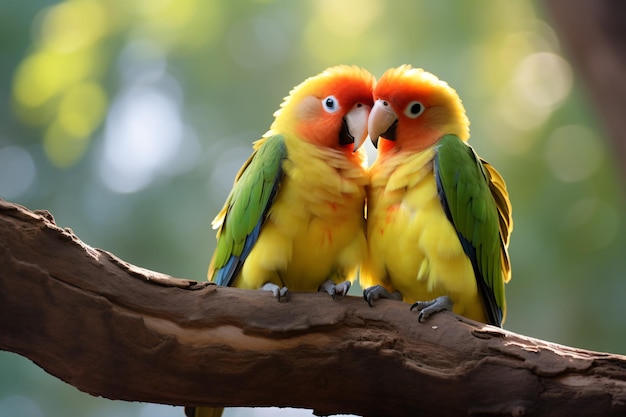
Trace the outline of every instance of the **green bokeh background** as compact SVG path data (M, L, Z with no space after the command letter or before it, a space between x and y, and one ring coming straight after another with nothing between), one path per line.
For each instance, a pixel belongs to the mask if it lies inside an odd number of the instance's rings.
M50 209L60 226L71 227L84 242L107 250L132 263L179 277L203 280L215 240L209 224L226 197L237 169L250 153L250 144L266 131L281 100L295 84L333 64L362 65L378 77L389 67L407 63L430 70L456 88L465 103L471 123L471 144L505 176L511 196L515 226L510 249L514 276L507 288L509 310L505 328L534 337L583 348L626 354L626 310L624 190L613 153L579 77L539 3L517 0L479 0L474 2L369 0L315 1L118 0L23 1L7 0L0 3L0 197L36 209ZM182 416L182 408L113 401L89 396L51 376L25 358L0 351L0 416ZM232 409L228 415L275 415L277 411ZM311 415L307 412L283 410L282 415Z

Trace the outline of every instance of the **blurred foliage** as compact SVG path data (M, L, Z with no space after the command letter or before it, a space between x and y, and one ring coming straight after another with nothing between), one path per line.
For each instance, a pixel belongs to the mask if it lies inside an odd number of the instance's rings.
M6 0L0 3L0 190L0 197L34 208L51 210L59 225L71 227L86 243L106 249L133 263L180 277L203 280L215 239L209 223L223 203L238 168L250 152L250 144L268 129L274 112L291 87L328 66L341 63L361 65L379 77L385 69L405 63L426 68L455 87L464 100L472 125L472 145L506 177L514 208L515 228L512 238L513 281L507 287L509 313L505 328L528 335L588 349L626 353L626 336L621 330L626 311L622 298L626 291L624 196L612 151L556 35L538 4L526 1L447 2L376 0L243 1L226 3L215 0L103 0L29 1ZM5 352L0 355L0 416L159 416L182 416L180 408L109 401L80 393L19 356ZM229 410L231 416L243 411Z

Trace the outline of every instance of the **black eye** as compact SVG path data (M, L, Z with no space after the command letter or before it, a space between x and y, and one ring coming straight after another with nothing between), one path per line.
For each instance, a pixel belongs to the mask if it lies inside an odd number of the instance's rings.
M412 118L416 118L422 114L425 108L423 104L418 101L411 101L407 106L404 113L407 117Z
M337 100L334 96L331 95L323 99L322 102L324 108L327 112L332 113L333 113L339 109L339 104Z

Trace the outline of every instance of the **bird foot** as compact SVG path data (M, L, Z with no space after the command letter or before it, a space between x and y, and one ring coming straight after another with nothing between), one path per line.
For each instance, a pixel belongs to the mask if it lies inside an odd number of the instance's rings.
M418 301L411 305L410 310L412 311L415 309L419 311L418 321L423 322L429 317L435 313L446 310L452 311L453 306L453 302L449 297L445 296L440 296L433 300L425 301Z
M272 292L273 296L279 301L277 302L287 302L288 300L287 301L288 288L286 287L279 287L278 285L271 283L265 283L260 289L260 290Z
M402 296L399 291L395 291L391 293L382 286L380 285L377 285L364 289L363 294L364 299L365 299L370 307L373 307L372 302L381 298L385 298L400 301L402 301Z
M336 285L332 280L327 280L319 287L318 291L326 291L334 300L336 296L342 297L346 296L351 286L351 281L344 281Z

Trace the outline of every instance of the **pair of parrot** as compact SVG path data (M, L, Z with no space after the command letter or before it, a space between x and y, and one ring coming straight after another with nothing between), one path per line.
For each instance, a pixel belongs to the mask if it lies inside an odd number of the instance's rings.
M420 311L420 321L439 309L448 309L472 319L501 326L506 310L504 285L511 277L507 248L512 227L511 208L505 184L499 173L468 146L469 122L457 91L427 71L405 65L386 71L377 83L368 71L354 66L334 66L296 86L284 100L269 131L254 144L254 152L241 168L226 203L212 224L217 231L217 245L209 269L209 279L220 285L271 291L279 301L286 299L287 291L326 291L332 296L346 294L360 267L360 279L368 304L381 297L404 300ZM378 157L368 171L362 145L368 134L378 151Z
M332 296L345 296L360 267L360 281L369 306L380 297L405 301L419 311L419 321L444 308L472 319L501 327L506 311L504 284L509 281L511 272L507 249L512 228L511 207L503 178L466 143L469 137L469 122L457 91L427 71L406 65L386 71L377 82L367 70L352 66L334 66L296 86L284 100L269 131L254 144L254 151L239 171L228 199L212 224L217 231L217 246L209 267L209 279L220 285L271 291L279 301L286 300L289 291L326 291ZM378 150L378 157L368 170L363 144L368 135ZM221 409L198 408L195 416L221 415Z

